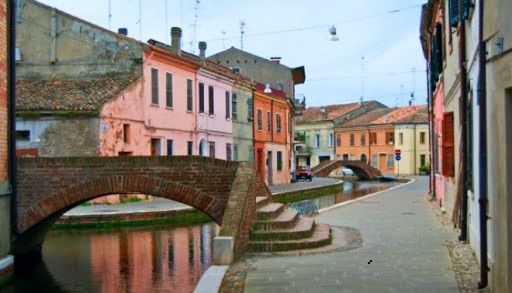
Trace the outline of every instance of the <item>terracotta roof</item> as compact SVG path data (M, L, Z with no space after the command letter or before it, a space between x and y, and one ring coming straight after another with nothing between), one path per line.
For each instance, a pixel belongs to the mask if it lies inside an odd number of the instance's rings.
M321 121L332 120L339 117L344 115L362 106L358 103L351 103L347 104L330 105L319 107L310 107L303 111L303 115L298 117L297 122L317 122ZM365 104L370 102L364 102ZM324 110L324 112L321 111Z
M416 105L412 106L393 108L392 111L371 122L371 124L385 124L406 123L410 123L422 117L420 115L416 115L418 111L422 110L426 110L426 105ZM424 123L428 122L428 116L427 119ZM422 121L417 121L420 122Z
M387 124L412 123L428 123L428 112L427 105L416 105L418 106L413 106L393 108L385 108L375 109L348 121L340 126L342 127L351 127L372 125Z
M283 98L287 99L286 98L286 94L284 91L271 88L272 92L269 95L275 96ZM267 86L261 83L256 83L255 86L256 90L257 90L264 93L264 91L266 87Z
M98 112L104 104L138 80L138 76L123 76L107 76L77 79L28 80L26 79L16 79L16 106L18 111L65 111L88 112Z

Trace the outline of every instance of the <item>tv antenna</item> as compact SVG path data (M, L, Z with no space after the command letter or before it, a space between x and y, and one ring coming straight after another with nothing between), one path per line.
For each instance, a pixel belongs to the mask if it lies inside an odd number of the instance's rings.
M412 104L415 99L415 95L414 97L415 91L415 69L413 66L412 71L412 75L413 89L410 95L410 105L412 105Z
M244 32L245 34L244 28L246 24L245 20L241 20L240 23L240 30L241 38L240 36L241 46L241 50L243 50L243 40Z
M222 38L223 45L223 49L225 49L225 35L226 33L223 29L222 33L223 37Z
M361 58L361 91L360 104L362 104L364 96L364 58L365 60L364 56L362 57Z
M193 30L193 34L192 39L190 43L191 47L191 51L194 55L195 51L195 44L196 40L197 24L198 12L200 1L201 0L197 0L195 1L194 14L194 22L192 25Z
M108 10L109 26L109 30L111 30L111 1L109 0L108 6Z

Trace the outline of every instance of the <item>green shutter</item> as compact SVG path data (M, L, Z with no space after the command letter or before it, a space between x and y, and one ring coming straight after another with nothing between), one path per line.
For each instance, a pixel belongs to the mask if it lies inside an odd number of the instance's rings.
M451 27L455 27L458 25L459 19L459 0L449 0L448 2L449 8L449 22Z

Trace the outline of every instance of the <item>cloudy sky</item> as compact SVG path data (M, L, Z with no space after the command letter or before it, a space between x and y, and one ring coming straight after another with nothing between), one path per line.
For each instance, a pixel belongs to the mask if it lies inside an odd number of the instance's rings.
M281 57L281 63L290 67L306 66L306 83L296 87L296 93L306 96L307 106L318 106L358 101L362 95L364 100L377 100L389 106L406 106L414 92L414 104L426 104L426 85L425 64L419 40L419 30L421 6L427 0L360 0L356 1L338 0L247 0L241 1L212 0L39 0L44 3L103 27L115 31L120 27L127 27L129 36L144 41L154 39L164 42L170 42L169 30L173 25L183 28L183 49L198 54L197 41L207 41L207 56L231 47L241 48L241 21L245 21L243 44L243 50L265 58ZM328 41L329 29L333 24L336 28L340 41Z

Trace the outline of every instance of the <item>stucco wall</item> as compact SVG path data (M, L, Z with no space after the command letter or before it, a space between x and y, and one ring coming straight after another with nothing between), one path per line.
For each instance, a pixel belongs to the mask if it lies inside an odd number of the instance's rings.
M95 75L109 73L131 73L140 70L142 55L141 45L134 40L110 32L93 24L76 19L63 12L57 11L55 15L56 31L56 36L52 38L50 34L52 11L51 7L29 0L22 0L19 13L16 17L16 31L17 37L16 46L20 49L21 59L16 68L18 77L36 77L49 76L62 78L70 75L77 76ZM54 57L51 56L54 49Z
M249 117L249 108L253 106L248 104L250 98L252 100L252 90L241 86L233 87L233 94L236 94L237 99L236 108L237 117L232 117L233 129L233 153L236 145L238 158L233 157L239 161L251 161L254 159L253 144L253 117Z
M399 166L395 163L395 173L399 173L405 175L409 175L418 174L418 169L421 165L420 162L421 155L425 155L425 165L430 164L429 159L429 137L430 137L427 124L409 124L405 125L395 125L395 149L400 149L401 153L401 158ZM422 144L420 138L422 132L424 136L424 141ZM403 137L403 142L399 141L401 136Z
M310 148L312 152L311 157L311 168L319 164L319 156L328 156L332 159L334 159L334 152L335 140L333 122L331 121L321 121L323 122L300 123L296 123L295 132L305 132L306 136L306 145ZM328 142L328 135L333 133L333 142L332 147L329 147ZM320 139L320 143L319 147L315 147L315 135L319 135Z

